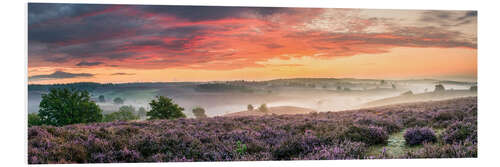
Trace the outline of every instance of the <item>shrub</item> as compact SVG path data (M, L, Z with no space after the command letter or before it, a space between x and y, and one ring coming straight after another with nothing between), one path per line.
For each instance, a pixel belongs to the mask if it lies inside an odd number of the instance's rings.
M442 139L447 143L451 143L468 140L472 142L477 142L477 127L475 124L468 122L455 122L442 133Z
M445 89L443 85L441 84L437 84L439 85L435 85L434 93L435 92L445 91Z
M463 143L459 143L439 145L424 144L424 147L420 149L414 151L410 151L406 152L406 154L399 158L464 158L477 157L477 143L465 142Z
M448 110L441 110L439 111L433 115L433 120L438 121L444 121L451 120L455 118L455 115L456 113L452 111Z
M364 117L366 118L360 118L355 121L358 124L362 125L371 126L369 125L377 126L381 127L385 129L387 133L391 133L398 132L402 129L401 125L400 125L395 121L391 120L387 120L374 117L375 118Z
M206 118L207 116L205 113L205 109L204 109L200 107L196 107L192 109L192 111L195 117L198 118Z
M33 126L37 126L42 125L42 122L40 118L37 113L32 113L28 114L28 125L29 127Z
M106 122L117 121L117 120L121 121L136 120L140 118L136 115L131 110L125 109L123 111L121 107L120 110L121 111L113 112L114 113L104 115L103 121Z
M262 104L258 109L260 112L264 112L265 113L269 112L269 109L268 109L266 104Z
M70 90L65 88L63 89L51 89L48 94L42 94L42 100L40 103L39 116L42 124L60 126L71 124L82 123L98 122L102 120L102 110L97 106L95 102L91 101L90 98L89 93L86 91Z
M149 119L167 119L184 118L186 117L184 113L181 112L185 109L181 107L174 103L172 99L162 96L158 96L149 103L151 107L151 110L146 115L150 117Z
M254 106L250 104L249 103L247 107L248 111L253 111L254 110Z
M277 160L290 160L295 157L297 157L301 155L305 155L313 151L315 147L321 146L320 145L320 140L315 137L311 136L307 137L304 136L300 137L293 137L285 141L278 146L273 152L273 158Z
M311 160L324 160L347 159L358 159L363 158L365 157L366 147L364 143L360 142L357 142L345 141L334 145L328 146L326 145L322 145L313 149L315 150L303 157L298 158L300 159Z
M357 142L362 142L368 145L384 144L386 143L388 138L389 138L388 134L383 128L376 126L368 126L356 125L352 125L342 134L341 138Z
M431 128L424 127L420 128L421 127L416 127L414 128L410 128L405 132L404 137L407 145L413 146L428 142L436 142L437 140L437 138L434 132Z
M121 98L119 97L115 97L117 98L114 98L113 103L117 105L123 104L124 102L125 101Z

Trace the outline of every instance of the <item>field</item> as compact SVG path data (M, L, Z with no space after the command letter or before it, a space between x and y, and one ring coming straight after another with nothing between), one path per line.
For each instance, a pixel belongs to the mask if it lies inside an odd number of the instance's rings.
M423 158L450 158L477 157L477 97L468 97L448 100L401 104L364 109L333 112L323 112L307 114L221 117L214 117L198 119L186 119L168 120L117 122L69 125L61 127L45 126L33 126L28 129L28 160L29 164L50 163L91 163L199 161L306 160L349 159ZM409 146L405 139L406 131L416 127L428 127L438 137L435 141Z

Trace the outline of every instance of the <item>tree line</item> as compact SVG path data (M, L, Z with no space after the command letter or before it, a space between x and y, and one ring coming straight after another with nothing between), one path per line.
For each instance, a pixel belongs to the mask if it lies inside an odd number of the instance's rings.
M146 116L148 120L159 119L169 119L186 118L186 116L183 112L184 109L177 104L170 98L162 96L158 96L149 103L150 109L148 112L144 107L140 107L137 111L133 106L121 106L118 111L108 114L103 114L103 112L95 102L91 100L89 93L85 90L81 90L65 88L53 88L46 94L42 94L42 99L39 106L39 113L28 113L28 126L48 125L57 126L62 126L71 124L101 122L107 122L119 120L125 121L132 120L136 120ZM198 118L206 118L205 110L200 107L195 107L193 110L193 114Z

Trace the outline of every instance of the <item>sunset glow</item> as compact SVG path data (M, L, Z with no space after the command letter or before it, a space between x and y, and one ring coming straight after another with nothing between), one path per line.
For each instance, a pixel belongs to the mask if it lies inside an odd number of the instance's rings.
M240 80L264 80L280 78L314 77L329 78L383 78L400 79L423 78L443 78L453 80L477 81L477 12L471 11L380 10L358 9L276 8L165 6L127 5L99 5L30 3L28 7L28 72L30 84L39 84L82 82L118 83L129 82L168 82L191 81Z

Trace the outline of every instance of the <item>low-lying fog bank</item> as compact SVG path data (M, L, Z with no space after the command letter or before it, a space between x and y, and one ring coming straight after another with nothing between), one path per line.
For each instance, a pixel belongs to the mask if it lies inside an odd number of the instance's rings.
M265 103L270 109L284 107L304 108L306 110L292 110L297 112L316 111L320 112L329 111L338 111L390 104L421 101L449 99L458 97L477 96L476 83L429 80L411 80L399 81L340 79L287 79L255 82L249 81L237 81L201 83L140 83L103 85L99 84L89 90L94 101L107 113L118 111L119 107L125 105L132 105L137 109L143 107L148 110L150 101L156 96L164 96L172 98L175 102L185 109L184 113L189 117L193 117L191 110L196 107L204 108L207 116L220 116L247 110L249 103L256 108ZM29 113L37 112L41 97L47 91L50 86L30 85L28 93L28 109ZM434 93L435 87L440 83L446 91ZM123 99L123 103L115 103L117 98ZM471 86L476 88L471 90Z

